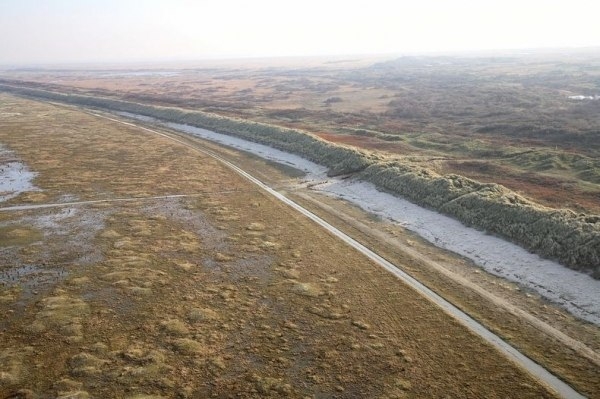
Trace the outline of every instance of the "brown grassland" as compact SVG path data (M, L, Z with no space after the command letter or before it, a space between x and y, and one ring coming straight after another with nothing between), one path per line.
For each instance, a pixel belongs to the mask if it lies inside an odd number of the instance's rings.
M498 183L544 205L600 215L600 118L600 101L579 101L568 98L574 95L600 95L600 58L597 51L566 52L457 57L432 56L426 57L327 59L258 62L250 60L225 63L208 62L185 65L165 65L163 69L117 69L51 69L2 71L5 83L29 84L54 90L93 95L110 96L130 101L199 110L305 130L328 140L410 158L442 174L455 173L481 181Z
M0 141L38 174L34 182L41 191L25 193L2 206L78 201L107 200L98 203L0 213L0 397L53 397L60 398L113 397L133 398L254 397L421 398L425 397L550 398L553 394L445 313L313 223L273 199L213 159L190 148L136 128L123 126L82 112L2 94L0 98ZM580 359L572 365L562 362L562 376L590 397L598 393L597 367ZM537 351L557 359L568 352L539 338ZM419 263L408 257L401 265L419 270ZM265 176L284 176L264 165ZM150 198L169 194L186 194L184 198ZM517 340L521 330L514 321L510 326ZM249 166L258 162L249 158L244 160Z

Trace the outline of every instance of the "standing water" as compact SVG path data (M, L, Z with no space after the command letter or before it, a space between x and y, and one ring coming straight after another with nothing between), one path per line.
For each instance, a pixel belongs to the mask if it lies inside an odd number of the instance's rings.
M30 171L25 164L15 158L14 154L4 147L0 145L0 202L4 202L19 195L20 193L37 190L37 189L32 182L36 175L35 173Z

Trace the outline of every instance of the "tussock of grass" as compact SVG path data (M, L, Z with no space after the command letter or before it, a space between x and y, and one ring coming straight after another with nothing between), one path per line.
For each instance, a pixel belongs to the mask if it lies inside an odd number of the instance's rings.
M33 348L29 347L24 347L22 348L7 348L1 351L0 352L0 386L7 386L18 383L23 379L25 359L27 355L33 351Z
M211 357L207 362L210 368L216 372L217 374L221 371L226 369L226 364L223 358L221 357L215 356L217 357Z
M221 253L217 252L219 253L216 253L214 259L218 262L227 262L232 260L233 258L232 256Z
M298 270L294 269L284 269L279 272L283 275L283 277L293 280L297 280L299 277L300 279L300 273Z
M259 244L259 247L263 249L276 249L280 247L281 245L279 243L267 240L265 240Z
M77 286L83 286L90 283L91 281L91 279L89 277L85 276L84 277L80 277L72 278L66 282L70 285Z
M187 355L200 355L207 354L209 348L205 345L197 341L191 339L185 338L182 338L174 340L173 344L176 350L181 353Z
M206 308L192 308L188 313L188 319L192 322L199 322L219 319L219 314L212 309Z
M196 268L197 266L194 264L190 262L183 260L176 260L174 262L178 268L182 270L187 272L192 270Z
M266 228L267 227L263 224L258 222L255 222L248 225L246 229L252 231L264 231Z
M337 311L333 309L325 307L319 307L315 306L307 309L307 311L322 318L332 320L338 320L346 317L341 311Z
M409 381L404 379L398 378L395 382L395 386L399 389L403 391L409 391L412 387L412 383Z
M33 204L38 203L44 203L48 201L48 196L46 193L38 192L25 192L27 193L22 193L20 196L20 200L24 203L29 203Z
M290 395L293 391L292 386L286 383L281 379L253 374L247 378L249 381L253 382L256 389L260 394L267 395L279 395L286 396Z
M312 297L317 297L323 294L322 290L321 290L315 285L310 283L294 282L292 290L295 293L303 296Z
M105 343L101 342L96 342L91 346L91 350L96 353L105 353L108 351L108 347Z
M8 289L0 291L0 305L14 302L19 296L22 290L21 288L17 286L13 286Z
M83 383L68 379L62 379L55 384L54 387L57 391L57 399L86 399L90 397L90 396L86 391L82 390Z
M72 357L69 363L71 367L71 374L74 376L86 376L97 375L101 373L103 368L108 362L107 360L101 359L91 354L84 352L79 354Z
M162 351L154 349L148 349L143 347L141 342L136 342L124 351L118 352L117 362L126 361L120 367L118 372L121 383L129 385L143 381L154 382L159 381L163 384L166 380L163 378L169 367L165 362L166 358Z
M362 330L366 330L370 329L370 326L364 322L359 320L355 320L351 322L353 326L357 327Z
M42 310L36 316L35 321L30 325L30 330L35 333L39 333L47 331L53 331L65 337L68 341L75 342L80 341L83 335L82 318L86 316L90 312L89 307L83 300L77 298L73 298L63 294L58 295L46 298L41 301Z
M109 238L107 239L118 238L122 236L117 232L116 231L111 229L106 229L108 230L104 230L99 236L103 238Z
M187 335L189 331L188 327L181 321L177 319L170 319L165 321L161 322L161 327L167 334L172 335L180 336Z

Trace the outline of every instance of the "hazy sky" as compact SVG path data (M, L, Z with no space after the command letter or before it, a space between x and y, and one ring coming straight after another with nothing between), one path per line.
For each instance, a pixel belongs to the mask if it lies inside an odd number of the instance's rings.
M523 48L600 46L600 0L415 0L411 1L393 0L344 1L312 0L168 0L0 0L0 64L17 64L184 59L188 60L225 57L427 52Z

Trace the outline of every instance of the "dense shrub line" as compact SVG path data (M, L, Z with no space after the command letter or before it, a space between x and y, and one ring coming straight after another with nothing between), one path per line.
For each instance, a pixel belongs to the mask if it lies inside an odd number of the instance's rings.
M399 161L390 162L371 154L351 148L330 143L302 131L221 116L204 112L148 105L106 98L60 93L28 88L17 88L0 85L0 89L8 90L21 94L74 104L89 106L150 116L167 121L187 124L221 133L233 135L299 155L312 161L328 167L331 175L359 172L358 176L363 180L371 182L381 189L406 198L415 203L441 212L454 217L467 225L504 237L543 257L555 259L574 269L591 273L596 278L600 278L600 217L574 213L568 210L557 210L538 205L497 184L479 182L457 175L442 176L426 168Z
M271 146L278 149L299 155L312 161L328 167L330 175L346 174L356 172L365 168L374 160L372 156L364 152L351 148L333 144L309 134L297 130L261 123L242 120L199 111L190 111L179 108L154 106L119 100L82 95L68 94L28 88L17 88L0 84L0 89L5 89L25 95L73 104L145 115L166 121L186 124L217 132L236 136L252 141Z
M453 217L465 224L506 238L541 256L557 260L573 269L592 273L593 277L600 278L600 216L577 214L569 210L557 210L538 205L497 184L489 183L480 183L464 177L455 175L440 176L429 170L395 162L387 163L381 162L372 165L359 174L361 178L371 182L380 188L406 198L415 203L436 210Z

